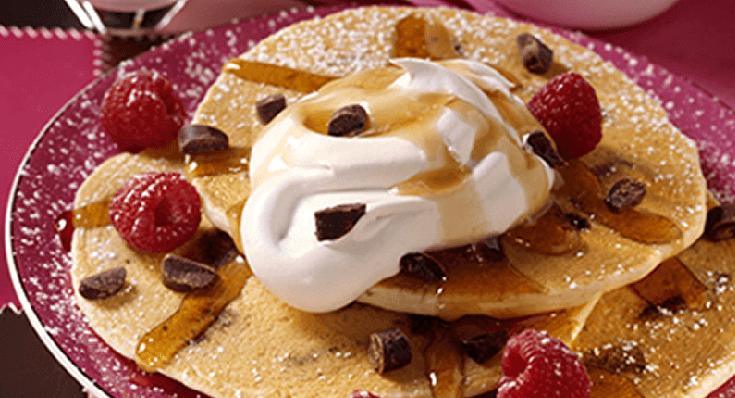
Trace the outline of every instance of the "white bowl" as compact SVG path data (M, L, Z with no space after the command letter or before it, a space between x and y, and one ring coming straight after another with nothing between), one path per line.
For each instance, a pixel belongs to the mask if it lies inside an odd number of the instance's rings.
M568 27L597 30L629 26L645 21L665 11L673 5L677 0L496 0L496 2L519 14L541 21Z

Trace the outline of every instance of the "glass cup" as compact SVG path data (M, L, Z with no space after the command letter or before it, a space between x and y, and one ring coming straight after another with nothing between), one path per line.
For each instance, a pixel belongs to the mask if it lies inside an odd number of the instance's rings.
M82 25L99 33L102 41L100 59L100 72L105 72L124 60L129 59L173 37L171 34L159 33L184 6L187 0L66 0L67 4L77 17Z
M89 29L93 29L103 35L107 34L120 37L137 37L148 34L168 24L173 16L182 9L187 0L66 0L67 4L76 15L82 25Z

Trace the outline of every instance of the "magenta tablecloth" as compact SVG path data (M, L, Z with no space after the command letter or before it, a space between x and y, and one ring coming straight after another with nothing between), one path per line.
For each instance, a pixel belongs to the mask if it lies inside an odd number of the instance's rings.
M94 54L97 48L95 36L86 32L64 31L40 31L0 27L0 93L0 113L5 152L0 170L0 185L3 209L17 168L30 144L45 124L62 106L95 77ZM731 0L681 0L665 13L638 26L612 31L588 33L589 35L643 56L679 75L688 79L695 85L719 99L731 109L735 108L735 48L735 26L729 20L735 13L735 3ZM412 0L415 5L456 5L482 12L498 10L498 5L488 0ZM8 276L3 246L2 266L0 266L0 306L10 302L18 304ZM325 0L320 3L340 3L333 0Z
M97 47L95 36L90 33L66 30L36 30L0 27L0 121L0 135L4 154L0 158L0 195L3 211L6 207L8 194L19 165L31 143L51 117L61 109L74 95L95 78L94 53ZM0 309L7 303L19 304L11 284L6 264L5 247L3 243L0 264ZM5 242L5 221L2 225L2 237Z
M65 103L95 78L95 53L99 44L93 34L70 31L38 31L0 27L0 114L5 152L0 170L0 194L4 208L17 168L31 143L51 117L63 107ZM637 26L613 31L589 32L591 36L645 57L650 61L665 67L721 101L729 109L735 108L735 63L735 28L729 20L735 13L735 3L731 0L682 0L657 18ZM435 5L446 4L471 8L479 12L498 11L498 6L490 0L411 0L415 5ZM5 262L5 245L0 262L0 308L8 303L19 304L11 284ZM735 396L735 377L727 385L711 397ZM324 0L319 3L340 3L335 0ZM294 0L271 0L287 2L291 4ZM191 15L202 15L194 10ZM4 239L4 222L2 233Z

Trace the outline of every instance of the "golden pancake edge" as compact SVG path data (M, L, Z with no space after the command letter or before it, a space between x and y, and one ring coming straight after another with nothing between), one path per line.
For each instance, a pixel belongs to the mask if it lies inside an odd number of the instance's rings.
M422 356L418 354L410 366L386 377L376 375L368 366L363 348L369 333L397 325L410 330L411 320L408 316L356 303L334 314L316 315L300 313L279 302L251 277L242 293L201 337L180 352L161 372L213 396L274 396L344 396L355 388L371 390L385 398L393 396L431 396ZM641 172L662 176L649 192L655 200L642 204L650 211L669 215L684 231L683 240L656 248L655 253L629 258L622 268L615 262L601 268L633 276L600 286L600 270L589 270L591 275L564 275L549 288L564 290L575 280L582 296L556 305L562 308L589 303L551 318L569 320L562 323L577 325L563 334L567 342L584 348L607 344L610 334L597 331L599 320L582 329L586 319L611 310L603 306L627 287L607 293L595 308L599 291L625 285L645 275L658 263L685 248L700 234L703 221L705 192L693 145L668 123L664 112L628 79L590 53L544 31L507 21L448 10L365 9L298 24L261 43L248 57L263 61L288 63L275 49L293 48L293 44L283 47L296 37L313 38L350 21L358 32L376 23L385 32L403 15L426 12L439 16L451 30L460 32L463 49L477 58L513 70L515 47L499 39L486 41L511 54L501 54L468 41L470 27L481 27L487 36L503 31L511 44L516 32L531 30L556 51L562 64L574 65L580 57L588 67L614 75L629 87L631 97L620 103L620 94L607 94L599 87L598 94L606 113L606 132L615 124L625 124L627 131L650 128L654 137L605 135L602 148L625 148L626 160L633 164L645 154L652 156ZM132 251L110 228L78 229L74 236L72 252L74 260L72 275L76 287L80 278L118 264L126 264L129 272L128 286L122 294L99 304L78 299L90 325L107 343L127 357L134 357L138 338L175 311L183 295L165 290L158 274L161 257ZM252 105L263 96L285 90L246 82L223 74L211 89L194 122L216 125L229 133L234 145L247 145L247 137L237 136L238 127L249 132L255 120ZM79 190L77 206L110 196L126 179L147 169L183 171L180 157L161 151L148 151L138 155L118 155L97 170ZM215 215L247 195L247 180L238 175L194 180L205 201L206 212L216 226L229 230L227 217ZM354 43L342 44L317 56L328 58L328 62L315 62L311 72L336 75L352 72L355 68L381 65L388 58L388 50L365 51L356 56ZM481 366L463 358L463 393L470 396L493 388L497 380L497 362ZM648 384L650 377L640 377L637 386L649 396L685 396L679 386ZM222 99L221 92L235 89L238 114L209 112ZM616 236L598 225L604 244L634 246L633 253L643 246ZM524 101L543 83L544 78L520 74L524 82ZM626 118L638 109L652 119L648 125ZM429 343L418 335L414 341L414 352L422 352ZM243 184L236 193L222 193L222 185ZM640 308L641 302L628 298L623 308ZM705 267L692 261L695 272L706 276ZM679 380L674 368L665 370L668 378ZM601 162L594 156L587 156L584 162ZM676 146L675 154L659 148ZM584 75L597 87L595 75ZM365 60L364 65L355 67L355 59ZM731 358L723 353L722 362L726 365ZM726 303L729 290L719 298ZM666 176L687 176L681 181ZM674 166L683 158L682 170ZM385 48L391 43L386 32ZM354 40L366 40L357 33ZM201 228L211 228L206 220ZM550 321L540 321L541 329ZM713 251L733 249L716 247ZM311 43L318 48L327 44ZM297 93L285 93L294 99ZM668 352L664 345L658 351Z

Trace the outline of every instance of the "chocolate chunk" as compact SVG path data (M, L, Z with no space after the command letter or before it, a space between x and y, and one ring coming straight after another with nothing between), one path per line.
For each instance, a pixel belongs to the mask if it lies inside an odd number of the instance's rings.
M508 331L504 329L492 332L475 337L471 339L461 341L461 345L464 353L473 359L476 363L481 364L485 362L500 352L507 342L510 336Z
M282 94L275 94L267 97L260 101L256 102L256 112L262 124L266 125L282 111L287 107L287 102L286 97Z
M548 164L551 168L564 165L565 163L546 134L543 131L537 130L529 134L526 138L525 145Z
M333 114L331 116L328 122L327 131L329 136L344 137L354 137L364 132L368 128L369 122L368 116L366 111L359 103L341 108Z
M363 203L353 203L351 204L343 204L330 208L319 211L314 214L316 227L316 236L318 241L327 240L333 240L341 237L348 233L366 212L366 205Z
M581 215L574 213L566 213L565 216L568 221L570 225L579 230L589 230L591 225L587 218Z
M189 259L172 254L167 254L163 261L162 268L162 277L164 285L169 289L182 292L186 292L208 286L215 280L216 274L213 268Z
M392 328L385 331L371 334L370 337L370 342L368 350L368 358L370 363L378 374L383 374L390 371L398 369L407 365L412 361L412 349L408 338L397 328Z
M402 256L400 260L400 271L404 274L429 279L446 279L446 273L442 266L432 257L425 253L415 252L411 252Z
M188 125L181 128L178 133L178 144L180 152L187 154L191 154L216 151L227 149L229 145L228 136L223 132L215 127L202 125Z
M707 216L707 220L705 228L705 236L709 239L714 241L735 238L735 204L724 204L709 210Z
M79 290L80 295L86 299L91 300L101 300L112 296L122 289L124 285L127 273L125 267L116 267L82 279L80 283Z
M589 351L584 354L584 360L585 364L605 369L613 373L627 373L642 374L646 369L647 362L643 350L634 342L624 342L616 344L607 344Z
M211 229L203 232L197 240L192 249L186 252L183 256L194 261L204 264L213 266L216 269L232 261L239 253L234 243L228 234L218 229Z
M532 73L539 75L545 74L549 69L553 60L553 51L548 48L543 42L532 35L524 32L517 37L517 44L520 51L524 67Z
M646 194L646 188L644 183L628 177L621 179L612 186L605 201L611 212L618 213L625 209L631 208L641 203Z

